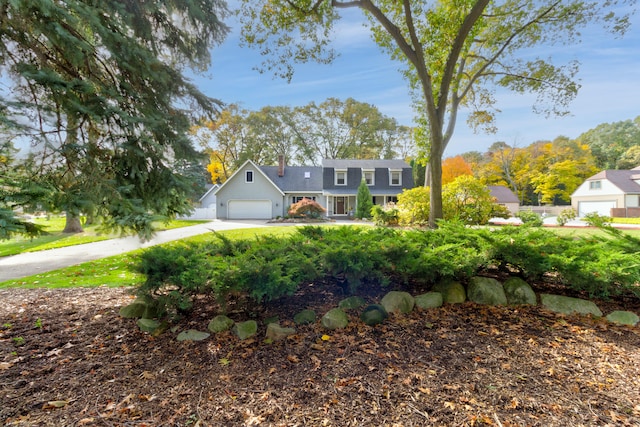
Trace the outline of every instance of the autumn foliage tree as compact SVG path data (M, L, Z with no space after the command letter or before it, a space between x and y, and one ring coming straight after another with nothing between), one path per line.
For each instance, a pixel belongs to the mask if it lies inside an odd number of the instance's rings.
M288 210L289 215L295 218L320 218L327 211L320 204L313 200L305 197L301 200L291 205Z
M442 184L445 185L453 181L458 177L464 175L468 175L472 176L473 172L469 164L465 160L462 156L458 155L458 156L451 157L444 159L442 166Z

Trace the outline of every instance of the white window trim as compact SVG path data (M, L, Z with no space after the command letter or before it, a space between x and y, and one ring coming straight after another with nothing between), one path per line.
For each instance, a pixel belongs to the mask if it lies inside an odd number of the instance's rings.
M254 183L255 181L255 172L252 170L246 170L245 173L245 183ZM249 171L251 174L251 180L248 180L248 175Z
M389 172L389 185L392 186L402 186L402 170L394 170L390 169ZM398 183L396 184L394 184L392 178L394 173L397 173L399 178Z
M363 169L362 172L362 176L366 183L365 174L366 174L370 173L372 178L370 184L366 184L369 186L375 186L375 170L367 169Z
M339 169L341 170L336 169L334 175L334 184L337 186L346 186L347 184L347 170L345 170ZM343 173L344 175L344 183L340 184L339 182L338 184L338 175L340 174Z
M589 184L589 190L601 190L602 188L602 181L598 180L596 181L590 181Z

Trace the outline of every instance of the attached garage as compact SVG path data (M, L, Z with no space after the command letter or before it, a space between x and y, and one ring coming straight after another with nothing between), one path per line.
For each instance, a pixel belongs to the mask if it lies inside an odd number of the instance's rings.
M611 208L616 208L616 201L580 201L578 204L578 216L583 217L590 213L596 213L601 216L611 216Z
M242 219L272 219L272 202L269 200L232 200L228 202L228 209L227 218L239 220Z

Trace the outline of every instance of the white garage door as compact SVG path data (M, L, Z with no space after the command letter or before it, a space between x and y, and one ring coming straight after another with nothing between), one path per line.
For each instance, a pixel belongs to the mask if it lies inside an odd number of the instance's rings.
M272 203L268 200L233 200L228 202L228 219L272 219Z
M596 213L601 216L611 216L611 209L616 207L616 201L600 201L598 202L579 202L578 209L578 216L583 217L587 214L592 213Z

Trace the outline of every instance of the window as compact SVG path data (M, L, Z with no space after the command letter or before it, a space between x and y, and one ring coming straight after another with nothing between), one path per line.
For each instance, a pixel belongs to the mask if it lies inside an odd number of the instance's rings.
M400 171L390 171L390 185L394 186L398 186L402 185L402 172Z
M307 196L296 196L292 197L292 203L297 203L301 201L306 198L311 200L316 201L316 197L314 196L309 197Z
M247 170L245 173L245 182L248 183L253 183L254 181L254 172L251 170Z
M363 171L363 178L365 182L368 186L372 186L375 185L375 172L373 171Z
M347 185L347 172L345 171L336 171L335 174L335 185Z
M601 185L601 181L590 181L589 185L589 189L592 190L598 190L602 188Z

